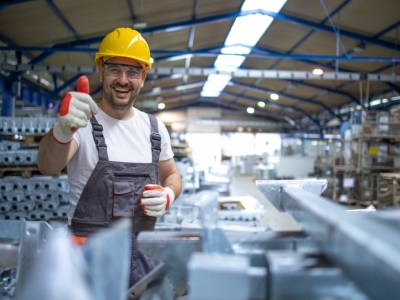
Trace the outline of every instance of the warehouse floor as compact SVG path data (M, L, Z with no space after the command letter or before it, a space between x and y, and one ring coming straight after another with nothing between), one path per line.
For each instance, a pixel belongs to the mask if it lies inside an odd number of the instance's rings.
M255 198L264 206L266 211L265 216L261 223L263 226L267 227L272 230L277 231L292 231L301 230L298 224L288 213L284 212L279 212L263 194L259 190L255 184L255 180L253 176L236 175L232 177L232 182L230 186L230 193L232 197L239 196L250 196Z

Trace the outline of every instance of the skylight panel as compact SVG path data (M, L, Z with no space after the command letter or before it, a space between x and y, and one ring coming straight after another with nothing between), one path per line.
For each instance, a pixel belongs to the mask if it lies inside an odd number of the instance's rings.
M255 46L273 21L272 17L259 13L238 17L236 18L224 44L225 46L221 51L222 54L218 55L214 65L218 70L234 71L242 65L245 59L245 55L251 53L251 47ZM201 94L204 97L218 97L220 93L225 87L231 77L227 75L222 75L214 74L209 76ZM288 0L246 0L242 6L241 11L258 10L263 10L278 13L286 2ZM210 83L213 79L216 82Z

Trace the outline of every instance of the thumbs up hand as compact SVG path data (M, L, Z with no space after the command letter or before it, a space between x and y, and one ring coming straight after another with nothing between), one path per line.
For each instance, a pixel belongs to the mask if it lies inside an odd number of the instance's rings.
M87 76L81 76L78 80L78 85L77 92L68 92L62 101L58 117L58 121L55 125L52 131L53 136L56 141L61 144L67 144L71 142L73 134L76 130L82 127L86 127L89 119L91 118L92 114L96 114L98 111L97 105L89 94L89 82Z

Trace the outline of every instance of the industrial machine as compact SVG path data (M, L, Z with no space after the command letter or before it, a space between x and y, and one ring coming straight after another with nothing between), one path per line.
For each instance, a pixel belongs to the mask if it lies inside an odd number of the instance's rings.
M302 231L272 231L259 221L241 221L221 220L218 215L218 193L214 191L201 191L175 204L181 208L174 210L179 216L157 223L155 232L141 232L138 237L140 250L160 260L161 264L133 287L128 288L129 242L129 219L121 220L114 228L106 229L91 239L81 248L76 248L62 231L48 228L42 222L4 221L0 224L0 267L14 267L16 275L3 271L0 288L4 299L50 299L54 300L69 299L194 299L266 299L270 300L283 299L400 299L400 238L399 225L400 211L394 208L372 212L365 210L350 211L326 198L320 196L327 184L326 180L292 180L288 181L256 181L256 185L277 209L291 214L301 226ZM10 224L17 228L12 235ZM12 287L12 278L17 279Z

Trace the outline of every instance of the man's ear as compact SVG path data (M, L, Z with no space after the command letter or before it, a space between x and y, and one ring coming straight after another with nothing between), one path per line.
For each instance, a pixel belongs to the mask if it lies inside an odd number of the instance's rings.
M145 87L144 86L144 84L147 74L147 72L143 72L142 77L141 88Z

